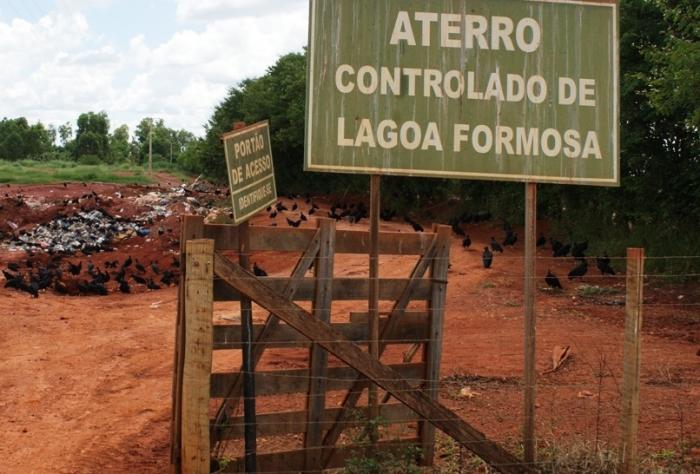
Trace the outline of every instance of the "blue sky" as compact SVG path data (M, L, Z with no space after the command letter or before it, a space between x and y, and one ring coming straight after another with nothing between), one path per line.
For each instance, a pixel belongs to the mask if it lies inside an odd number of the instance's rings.
M228 89L246 78L259 76L283 54L301 50L307 40L308 0L0 0L0 62L4 70L0 77L0 117L24 116L31 120L56 125L75 121L81 112L106 110L114 127L126 123L132 129L144 117L163 118L169 127L188 129L199 136L215 105L223 99Z

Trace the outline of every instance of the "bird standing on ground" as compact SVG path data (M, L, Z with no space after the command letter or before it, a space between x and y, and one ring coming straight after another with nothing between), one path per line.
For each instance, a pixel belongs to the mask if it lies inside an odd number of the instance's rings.
M588 246L588 241L583 241L585 242L579 243L574 242L572 246L571 253L573 257L577 259L581 259L585 258L585 251L587 250Z
M302 221L301 220L301 219L294 221L288 218L286 218L286 220L289 226L296 228L298 228Z
M587 261L583 260L581 263L569 272L568 277L571 281L571 279L583 277L587 272L588 266Z
M536 246L539 247L543 247L546 243L546 239L543 233L541 232L540 231L539 236L536 242Z
M513 231L508 231L506 236L503 242L503 246L514 246L517 241L518 238L517 233L511 232Z
M70 262L68 262L69 267L69 271L72 275L76 276L80 274L82 269L82 262L79 262L78 266Z
M496 251L503 253L503 249L501 245L496 241L494 237L491 237L491 243L490 241L491 249L491 250Z
M140 273L145 274L146 272L146 270L144 266L137 259L135 265L136 268Z
M606 253L603 258L596 258L596 263L597 267L601 273L602 276L608 274L613 276L616 274L614 270L610 265L610 259Z
M267 272L263 269L257 265L257 262L254 262L254 264L253 271L255 276L262 277L268 276Z
M554 250L553 255L553 257L563 257L567 256L571 248L571 244L564 244L566 245L561 245L558 249Z
M463 240L462 243L463 248L469 248L471 245L471 239L469 235L467 234Z
M558 278L549 269L545 278L545 281L550 288L555 289L563 289L563 288Z
M127 281L123 279L119 281L119 288L120 292L127 294L129 294L131 292L130 287Z
M484 268L490 268L492 264L493 259L493 255L491 251L490 251L488 247L484 247L484 250L482 254L482 261Z

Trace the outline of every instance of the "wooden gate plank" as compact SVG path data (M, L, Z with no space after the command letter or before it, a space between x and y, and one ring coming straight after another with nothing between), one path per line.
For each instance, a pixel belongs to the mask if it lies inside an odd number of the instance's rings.
M178 300L176 320L176 327L174 344L175 348L174 352L172 398L171 435L171 466L174 473L179 474L181 470L181 426L182 376L184 365L185 321L184 315L186 266L186 241L194 239L199 239L203 237L204 219L198 216L184 215L182 219L180 229L180 252L179 256L180 266L180 283L178 287Z
M383 340L388 344L400 344L425 343L429 337L429 321L425 312L407 312L402 321L391 334L387 335ZM263 345L265 349L276 348L308 348L310 344L309 340L286 324L280 324L264 341L256 344ZM224 350L241 349L240 335L241 325L214 325L214 350ZM367 343L369 338L366 317L364 324L359 321L348 323L331 323L332 327L346 338L357 343ZM258 341L260 335L266 326L262 324L255 324L253 328L254 339ZM387 318L383 316L380 320L380 329L386 326Z
M291 369L267 371L256 371L255 385L258 397L273 396L279 394L308 393L310 375L307 367L302 369ZM353 384L359 375L357 371L347 366L327 368L326 381L326 391L346 390ZM425 364L421 362L408 364L396 364L389 366L410 383L417 386L422 383L425 371ZM211 398L223 398L226 394L226 390L239 374L237 371L229 373L211 373Z
M369 282L367 278L357 277L340 277L335 279L332 295L334 301L345 300L367 300L369 292ZM395 300L399 298L408 281L404 278L384 278L379 281L379 299L384 300ZM294 301L309 301L313 300L315 289L315 279L310 277L301 279L294 297ZM216 281L214 287L214 301L239 301L240 297L239 293L222 282ZM281 294L290 283L290 277L262 277L268 287ZM412 295L412 299L417 300L429 299L431 289L430 282L423 281L418 283Z
M317 447L321 445L322 439L320 424L325 407L327 360L327 352L321 345L313 343L309 352L309 371L311 376L308 387L307 404L308 417L304 445L306 449L305 468L306 472L316 472L320 469L321 451ZM312 313L314 318L326 324L330 323L332 300L332 293L334 269L335 220L325 219L318 219L319 229L321 233L321 243L314 269L316 284L314 299L312 305Z
M505 473L532 472L521 461L498 444L488 439L485 435L463 420L455 413L423 393L414 389L394 371L371 357L355 344L345 339L328 325L315 319L304 309L274 292L251 274L220 255L215 254L215 273L258 304L270 311L313 341L319 344L335 356L389 392L397 399L468 449L473 452L494 468Z
M307 410L299 411L257 414L257 433L258 437L280 436L290 434L305 433L307 425ZM400 403L380 405L380 415L382 422L388 425L416 423L419 419L411 409ZM229 439L241 439L243 435L243 417L236 417L227 421ZM321 430L325 431L333 425L341 408L330 408L325 410L319 424ZM356 410L357 416L347 422L347 427L360 427L366 425L368 418L368 412L366 408Z
M212 343L213 293L212 289L214 244L213 240L191 240L186 243L187 272L184 284L185 290L185 337L184 366L182 384L182 473L187 474L203 474L209 472L210 465L209 410L210 377L212 366Z
M251 251L264 251L301 252L307 247L316 230L312 228L283 228L263 226L251 226ZM433 237L431 233L381 232L379 238L379 253L383 255L421 255L425 253ZM369 237L367 231L340 229L336 233L336 244L335 253L364 254L369 253ZM218 224L206 224L204 228L204 237L214 239L216 251L233 250L238 250L238 237L234 226Z
M443 333L443 325L451 236L451 228L447 226L434 226L433 230L437 235L437 252L430 269L432 284L432 289L429 303L430 335L428 342L424 346L424 360L426 364L426 372L425 377L426 383L425 390L428 397L434 400L438 399ZM432 466L434 461L435 439L435 427L427 421L421 421L419 425L419 436L421 440L422 457L421 461L424 466Z

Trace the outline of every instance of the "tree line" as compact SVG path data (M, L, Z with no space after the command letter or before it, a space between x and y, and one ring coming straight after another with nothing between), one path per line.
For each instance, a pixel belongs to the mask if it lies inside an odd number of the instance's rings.
M39 122L31 124L23 117L13 119L3 118L0 122L0 159L11 161L30 159L45 161L62 159L67 160L76 160L83 164L116 163L127 162L139 164L147 161L149 150L149 132L151 140L154 161L163 161L176 163L189 144L195 140L195 135L185 130L175 130L167 127L162 119L144 118L138 124L132 137L127 125L120 125L110 132L110 121L106 111L81 113L74 126L70 121L57 127Z

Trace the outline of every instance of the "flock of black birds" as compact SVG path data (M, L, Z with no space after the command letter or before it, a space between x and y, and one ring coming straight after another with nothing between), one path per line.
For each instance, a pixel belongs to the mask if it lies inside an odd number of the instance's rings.
M536 246L543 249L549 241L552 251L553 258L572 256L576 263L575 267L569 271L568 276L569 281L582 277L588 273L588 261L585 253L588 248L588 241L580 242L574 242L565 244L552 238L548 239L541 232L536 241ZM482 263L485 269L491 268L494 260L494 252L503 253L504 247L513 246L519 238L508 223L504 223L505 238L499 243L495 237L491 237L489 246L484 247L482 254ZM596 265L601 274L615 276L615 271L610 264L611 260L606 253L603 257L596 257ZM551 289L560 290L564 288L559 279L549 268L545 277L545 282ZM471 241L461 228L453 225L453 230L457 235L464 236L463 246L467 248L471 245Z
M280 214L284 215L286 221L288 226L296 228L303 222L308 220L308 216L311 216L319 212L320 208L312 199L308 192L303 198L304 202L308 207L305 214L301 207L296 201L302 197L297 195L290 195L286 197L292 201L291 209L281 201L276 202L274 205L268 206L266 210L269 214L269 219L274 219ZM364 202L354 203L349 203L334 203L327 212L327 216L338 221L346 219L353 224L359 223L361 220L369 217L369 211ZM383 210L380 216L383 220L389 221L396 215L395 211L387 210ZM270 226L277 226L277 222L272 222Z
M130 256L120 264L119 260L106 261L103 269L97 268L92 261L88 261L84 273L82 260L76 264L59 255L52 255L44 265L34 255L30 255L22 264L15 262L8 263L7 268L2 271L6 280L5 287L25 292L37 299L40 291L52 288L59 294L70 295L76 294L105 296L109 293L107 283L113 280L117 283L119 291L123 293L131 293L132 285L142 285L150 290L157 290L178 283L180 262L174 255L168 269L162 270L155 259L146 265Z

